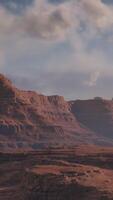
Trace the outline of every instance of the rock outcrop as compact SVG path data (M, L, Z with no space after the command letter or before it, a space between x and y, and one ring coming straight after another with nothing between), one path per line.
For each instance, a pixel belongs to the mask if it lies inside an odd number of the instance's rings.
M94 99L92 100L81 100L70 102L71 108L72 113L75 115L78 121L91 130L99 137L99 136L106 137L113 139L113 101L111 100L98 99Z
M0 153L0 199L3 200L53 200L76 200L113 200L113 148L100 148L93 146L80 146L73 149L48 149L23 153Z
M38 148L52 146L52 147L69 146L73 146L79 144L94 144L109 145L113 145L113 101L108 101L100 99L89 100L85 101L72 101L68 102L61 96L56 95L52 96L45 96L41 94L31 91L26 91L20 90L13 86L10 80L0 74L0 149L23 148L36 149Z

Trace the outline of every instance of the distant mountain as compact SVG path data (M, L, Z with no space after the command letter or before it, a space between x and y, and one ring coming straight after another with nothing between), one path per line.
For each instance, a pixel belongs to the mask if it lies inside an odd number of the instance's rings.
M98 137L101 136L102 136L106 137L110 139L113 139L113 101L101 99L96 99L92 100L88 100L80 101L82 100L71 102L71 109L72 113L76 116L79 122L83 124L91 130L96 133Z
M82 144L90 144L109 145L113 146L113 101L107 101L102 99L86 100L88 101L80 100L66 102L62 96L45 96L32 91L25 91L17 89L6 77L0 74L0 150L21 148L19 149L34 149L46 147L53 147L72 146Z

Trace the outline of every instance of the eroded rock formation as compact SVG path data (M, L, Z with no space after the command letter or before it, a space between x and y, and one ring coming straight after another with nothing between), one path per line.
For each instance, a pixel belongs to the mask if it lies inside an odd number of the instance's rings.
M113 145L113 101L107 101L102 99L98 99L83 101L72 101L68 102L61 96L56 95L52 96L45 96L32 91L25 91L17 89L8 79L1 74L0 77L0 148L9 148L12 146L16 148L35 148L52 146L56 147L65 146L65 145L70 146L83 143L84 144L90 144Z

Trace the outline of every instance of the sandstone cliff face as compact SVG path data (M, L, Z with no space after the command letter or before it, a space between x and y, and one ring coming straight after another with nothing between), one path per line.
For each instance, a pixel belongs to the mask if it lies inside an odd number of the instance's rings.
M80 100L71 102L71 110L73 114L77 117L78 121L85 125L85 126L93 131L99 136L103 136L108 137L112 139L113 139L113 101L104 100L100 99L101 100L97 100L93 99L95 100L88 100L82 101Z
M113 101L98 100L78 101L67 102L62 96L53 95L55 96L45 96L32 91L24 91L20 90L13 86L11 82L7 78L0 74L0 148L8 148L12 147L16 148L20 147L27 148L35 148L51 146L64 146L66 145L71 146L77 144L83 143L87 143L113 145L113 106Z
M62 96L46 96L30 91L22 91L15 88L9 80L2 75L0 75L0 137L1 147L5 144L9 146L9 147L15 144L15 147L22 146L34 147L36 148L40 145L47 145L47 146L51 143L58 145L67 144L72 144L76 139L76 137L79 138L79 134L85 133L89 132L83 128L79 123L76 118L70 110L70 105L66 102Z

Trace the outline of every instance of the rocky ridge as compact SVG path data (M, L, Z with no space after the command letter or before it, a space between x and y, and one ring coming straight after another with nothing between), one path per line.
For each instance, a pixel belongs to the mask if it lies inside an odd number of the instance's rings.
M41 94L31 91L25 91L17 89L4 75L0 74L0 149L11 149L15 148L30 149L36 149L38 148L52 146L52 147L69 146L80 144L96 144L113 145L113 101L99 100L77 101L72 101L68 102L61 96L56 95L52 96L45 96Z

